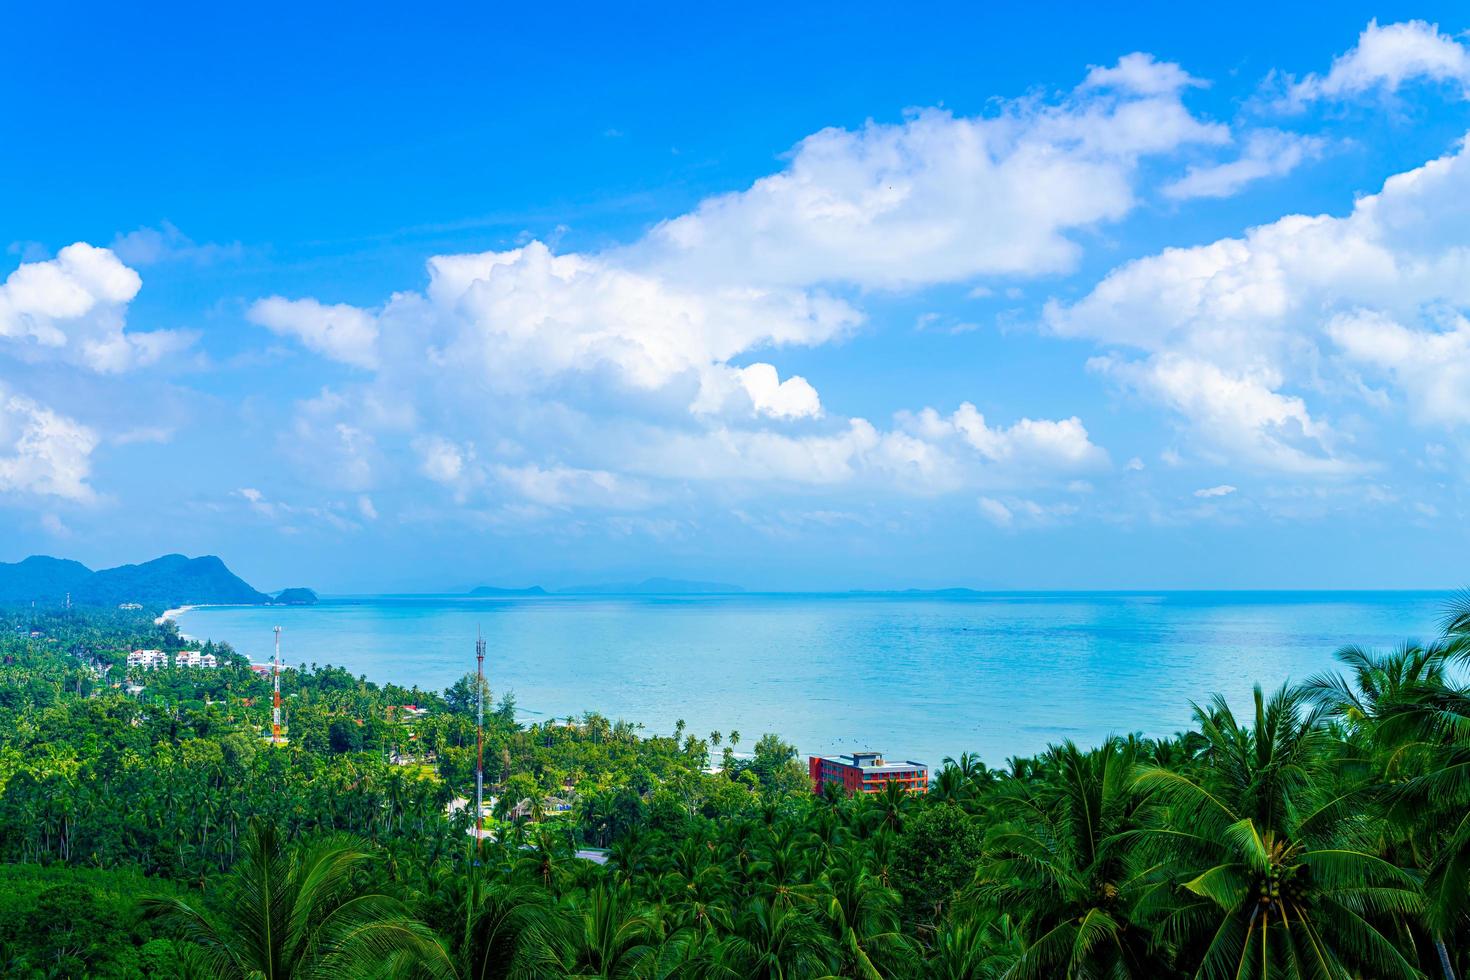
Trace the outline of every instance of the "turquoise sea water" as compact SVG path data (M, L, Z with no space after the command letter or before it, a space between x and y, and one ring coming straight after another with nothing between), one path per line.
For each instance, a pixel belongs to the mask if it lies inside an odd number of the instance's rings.
M258 661L269 659L274 624L283 626L283 653L288 663L333 663L375 679L441 690L473 667L476 629L488 642L487 674L496 693L512 688L527 720L594 710L666 733L682 717L693 733L740 731L745 749L763 732L778 731L805 753L872 749L937 765L944 756L977 751L991 766L1065 738L1091 744L1113 732L1171 733L1190 723L1189 701L1220 691L1245 711L1254 680L1269 688L1329 668L1333 651L1348 642L1382 647L1433 635L1449 596L1444 593L1156 593L993 594L957 597L881 595L598 596L478 599L431 596L344 597L301 608L218 607L190 610L178 618L188 635L225 641Z

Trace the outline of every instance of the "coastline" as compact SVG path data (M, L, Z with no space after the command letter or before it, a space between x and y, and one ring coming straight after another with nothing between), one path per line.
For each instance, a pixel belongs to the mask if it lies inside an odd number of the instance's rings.
M165 621L172 620L176 620L178 616L197 607L194 605L184 605L179 607L166 610L154 620L155 625L162 625Z
M496 600L490 616L483 601L359 597L306 609L247 607L203 609L189 615L195 631L263 663L270 659L272 626L289 615L288 658L293 664L330 663L378 682L440 692L475 667L473 640L478 628L487 640L486 674L496 695L514 689L519 719L559 718L593 709L612 719L639 719L653 731L667 731L682 717L688 733L741 730L739 749L749 750L760 733L773 732L811 754L873 749L930 763L965 750L993 759L1032 754L1064 739L1096 745L1113 730L1115 705L1127 705L1133 725L1148 735L1166 734L1189 724L1188 700L1208 690L1248 704L1252 678L1268 686L1333 668L1331 636L1381 648L1430 631L1444 604L1440 592L1391 596L1169 595L1164 602L1116 596L1014 597L987 602L897 597L857 601L845 596L728 596L681 600L578 597Z

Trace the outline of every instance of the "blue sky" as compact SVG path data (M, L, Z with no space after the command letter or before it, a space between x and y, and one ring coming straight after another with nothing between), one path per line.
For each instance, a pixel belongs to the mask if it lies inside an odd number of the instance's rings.
M1459 586L1470 397L1470 37L1455 5L1277 5L1179 12L1176 5L1034 5L1023 10L847 4L789 8L551 7L538 11L266 8L221 13L161 5L145 12L79 5L11 12L0 45L6 100L0 195L0 559L46 551L104 566L169 551L219 554L256 584L356 591L585 582L667 575L798 589L959 585L996 588Z

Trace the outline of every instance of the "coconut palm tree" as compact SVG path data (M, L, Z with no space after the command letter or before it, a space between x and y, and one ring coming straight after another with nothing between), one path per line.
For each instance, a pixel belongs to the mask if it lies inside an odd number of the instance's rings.
M983 914L949 919L938 931L928 955L928 975L936 980L1001 980L1009 969L1024 956L1026 945L1015 922L1009 914L989 912Z
M1141 851L1161 860L1159 877L1137 904L1140 916L1157 923L1157 934L1203 977L1347 976L1412 977L1420 975L1390 937L1396 921L1417 909L1420 900L1411 875L1375 854L1373 818L1360 807L1367 784L1335 778L1339 751L1319 711L1308 710L1308 693L1283 687L1267 700L1257 686L1252 724L1239 725L1224 698L1215 697L1207 710L1196 705L1196 719L1208 744L1198 770L1182 772L1146 766L1137 777L1137 789L1156 793L1170 807L1167 824L1138 832Z
M492 880L478 874L467 897L466 931L459 955L460 975L467 980L508 980L512 978L537 976L536 970L553 954L549 951L550 937L557 933L562 913L546 890L536 885Z
M657 963L660 933L657 921L642 910L629 890L599 885L569 904L567 926L555 945L558 956L555 973L549 970L539 975L602 980L630 980L650 976Z
M776 901L755 899L747 904L737 923L737 931L722 944L719 966L723 976L780 980L801 977L822 977L832 975L833 943L807 910Z
M385 969L423 969L436 976L453 976L455 971L446 951L426 926L411 917L397 901L379 893L358 888L354 879L374 860L361 843L348 838L326 838L287 849L273 825L257 817L251 823L242 858L219 885L218 913L207 914L181 898L149 898L143 902L144 915L188 944L207 974L222 978L264 978L268 980L355 975L376 975Z
M1004 780L992 800L999 820L985 839L987 855L965 904L1014 912L1026 939L1007 977L1154 977L1164 972L1149 947L1149 934L1131 922L1132 883L1127 861L1127 834L1141 828L1148 797L1133 790L1138 742L1114 738L1092 751L1083 751L1069 741L1048 751L1039 761L1042 777L1034 781Z
M1372 752L1387 784L1386 855L1422 873L1427 897L1419 919L1431 938L1442 975L1454 980L1455 972L1448 938L1470 921L1470 797L1470 693L1453 683L1452 669L1470 650L1453 636L1429 645L1408 644L1384 654L1349 646L1337 652L1337 659L1350 669L1351 677L1335 674L1314 676L1304 687L1308 697L1336 715ZM1452 616L1451 629L1468 614Z
M837 851L820 882L819 904L827 916L841 963L840 974L874 980L893 975L912 959L915 951L901 929L899 911L901 902L897 893L879 882L867 867L864 853L859 849Z

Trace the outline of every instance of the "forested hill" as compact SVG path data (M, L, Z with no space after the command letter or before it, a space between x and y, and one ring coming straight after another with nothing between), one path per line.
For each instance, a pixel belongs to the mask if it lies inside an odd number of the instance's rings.
M150 606L175 606L187 604L265 604L272 600L233 574L217 556L191 558L173 553L150 561L94 571L78 562L46 556L32 556L18 563L0 563L0 603L9 604L36 602L47 605L63 602L68 594L75 605L113 605L132 602Z

